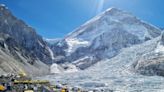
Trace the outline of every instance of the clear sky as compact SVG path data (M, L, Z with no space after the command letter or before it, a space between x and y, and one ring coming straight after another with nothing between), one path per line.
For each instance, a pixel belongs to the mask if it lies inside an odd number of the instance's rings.
M4 4L11 10L14 15L23 20L29 25L36 29L37 32L41 35L46 38L61 38L65 36L68 33L72 31L90 19L106 9L112 7L120 8L121 9L130 12L134 15L145 21L146 21L156 26L160 27L164 27L164 0L0 0L0 3Z

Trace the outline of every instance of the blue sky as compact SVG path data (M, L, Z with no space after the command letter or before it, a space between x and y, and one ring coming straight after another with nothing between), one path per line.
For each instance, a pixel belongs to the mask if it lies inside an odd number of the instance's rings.
M164 27L164 0L0 0L0 3L4 3L12 12L14 15L23 20L29 25L35 28L37 32L41 35L46 38L61 38L65 36L68 33L72 31L90 19L106 9L112 7L121 8L119 9L125 10L129 12L143 20L148 22L156 26L160 27Z

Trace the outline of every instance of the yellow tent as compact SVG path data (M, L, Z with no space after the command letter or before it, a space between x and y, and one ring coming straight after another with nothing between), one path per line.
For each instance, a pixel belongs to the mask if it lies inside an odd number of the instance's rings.
M6 88L2 85L0 85L0 91L4 91Z
M15 79L14 84L48 84L49 82L50 81L44 80L30 80L18 81L16 80Z
M27 91L23 91L26 92L35 92L32 90L25 90Z
M21 77L25 77L26 75L26 73L22 70L20 70L19 75Z

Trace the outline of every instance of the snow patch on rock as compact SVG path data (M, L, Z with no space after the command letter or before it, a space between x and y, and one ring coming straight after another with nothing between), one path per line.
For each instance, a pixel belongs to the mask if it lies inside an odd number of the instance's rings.
M53 63L50 67L50 73L61 73L63 70L60 66L55 63Z
M59 65L55 63L53 63L50 67L50 73L54 74L67 73L72 73L80 71L79 70L75 65L71 64L67 64Z
M68 68L63 72L68 73L78 72L79 70L75 65L71 64L67 65Z
M89 45L89 43L90 42L81 40L74 38L70 39L66 39L66 41L69 47L67 51L69 53L71 53L75 51L78 47L85 47Z
M155 50L156 53L163 52L164 54L164 46L159 43L158 44Z
M52 60L54 60L55 59L53 51L48 47L47 48L47 49L49 52Z

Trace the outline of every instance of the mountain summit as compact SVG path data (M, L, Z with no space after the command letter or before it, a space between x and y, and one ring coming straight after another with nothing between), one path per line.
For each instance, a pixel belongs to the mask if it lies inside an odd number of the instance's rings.
M161 33L160 29L156 27L141 20L129 13L116 8L110 8L99 15L95 17L78 28L74 31L70 33L62 40L55 44L52 48L54 52L57 57L56 61L57 63L70 62L74 64L78 67L82 69L84 69L97 62L103 59L113 57L119 53L122 48L126 48L136 44L139 44L152 39L153 38L158 37ZM56 50L56 49L61 49L57 51Z

